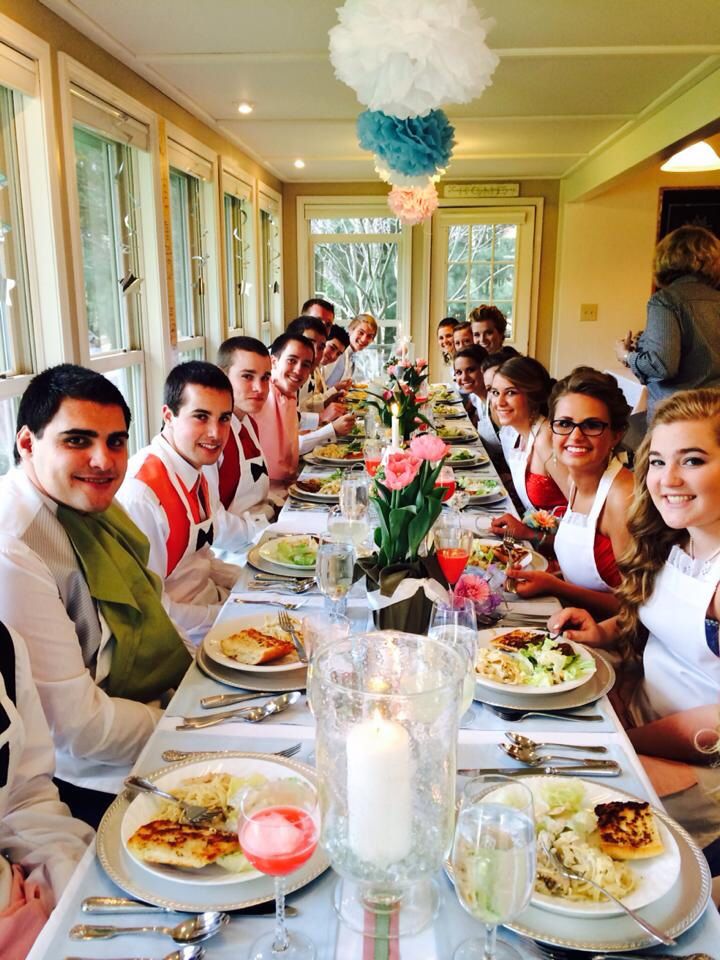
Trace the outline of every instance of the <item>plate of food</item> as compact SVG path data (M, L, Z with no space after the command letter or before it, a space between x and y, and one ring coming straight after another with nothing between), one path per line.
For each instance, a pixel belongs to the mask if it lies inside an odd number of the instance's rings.
M204 652L215 662L229 668L251 673L277 673L304 669L306 665L300 661L295 648L287 633L280 629L276 614L268 612L236 617L231 620L221 620L208 632L203 642ZM291 619L298 635L302 641L302 623L291 615Z
M334 465L348 465L349 463L360 462L363 460L363 444L359 438L348 443L332 443L319 446L312 451L313 459L321 463L326 463Z
M597 668L594 656L581 645L549 634L545 631L513 628L499 628L480 632L475 668L477 684L496 690L520 691L524 694L562 694L581 686L592 678Z
M538 836L536 881L531 903L548 911L575 916L599 917L621 914L622 910L588 883L566 878L543 850L543 842L564 866L602 885L631 909L642 909L664 896L677 881L680 864L680 852L672 832L655 814L648 802L632 798L626 793L595 782L572 778L541 776L524 780L533 794L535 822Z
M298 499L306 499L324 502L337 502L343 475L339 469L327 475L308 477L299 479L289 487L289 494Z
M277 566L307 573L314 572L319 539L309 535L288 535L268 539L259 545L258 552L260 558Z
M471 503L486 504L497 502L507 497L507 492L499 479L492 477L472 477L455 475L457 488L467 494Z
M446 423L442 423L436 430L437 435L447 443L451 444L458 443L466 443L478 440L478 434L472 427L466 426L456 426Z
M264 693L281 693L305 689L307 682L306 670L265 671L245 672L238 663L233 667L227 667L210 658L207 654L203 645L197 647L196 658L196 663L201 672L207 676L227 686L244 691L256 691Z
M448 385L440 383L441 384L431 384L429 387L429 397L433 402L449 404L459 404L462 402L460 397L456 391Z
M486 465L489 461L489 457L483 450L464 447L456 447L450 451L445 463L456 468L469 468Z
M433 409L433 413L439 417L446 419L456 419L465 418L466 416L465 412L462 406L455 405L451 405L444 403L439 403L434 405Z
M468 565L487 569L491 564L504 571L510 566L543 571L547 569L548 563L547 559L522 542L516 542L510 550L504 546L502 542L496 539L490 539L474 538Z

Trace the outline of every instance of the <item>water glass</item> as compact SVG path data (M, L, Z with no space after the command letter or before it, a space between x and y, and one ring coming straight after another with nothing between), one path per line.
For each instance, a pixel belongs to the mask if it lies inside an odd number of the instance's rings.
M369 505L369 481L367 477L361 474L347 474L342 478L339 494L339 505L341 513L346 519L355 520L366 518Z
M326 600L326 606L333 614L344 614L346 609L346 597L352 585L355 560L355 551L351 542L334 542L323 543L319 546L316 558L316 572L315 577L318 588Z
M486 789L477 788L475 795L464 799L458 815L452 854L452 866L456 892L461 904L469 914L486 925L485 941L474 939L463 942L454 953L454 960L521 960L521 955L507 943L496 940L496 928L517 916L526 908L532 895L536 866L536 845L534 819L526 810L532 809L532 796L526 786L514 782L513 787L518 797L524 791L531 796L518 806L504 803L503 786L488 784Z
M472 703L475 687L475 665L477 653L477 630L475 609L471 599L457 598L450 603L435 602L432 608L428 636L452 647L461 655L466 670L463 686L460 715L464 714Z

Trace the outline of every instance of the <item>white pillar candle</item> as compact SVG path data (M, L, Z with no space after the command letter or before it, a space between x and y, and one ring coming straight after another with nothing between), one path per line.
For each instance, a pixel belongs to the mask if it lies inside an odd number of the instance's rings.
M391 422L391 447L395 450L399 450L401 446L400 439L399 405L395 403L391 405L391 413L392 417Z
M411 761L409 735L397 721L388 720L378 713L370 719L358 724L350 730L347 740L348 800L348 839L351 850L359 859L381 866L399 862L410 853L412 841Z

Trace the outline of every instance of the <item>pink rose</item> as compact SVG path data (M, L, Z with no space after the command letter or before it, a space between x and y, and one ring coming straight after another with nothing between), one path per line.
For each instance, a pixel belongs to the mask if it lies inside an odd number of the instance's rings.
M444 458L449 452L449 446L444 441L435 435L424 435L426 436L415 437L410 444L410 451L415 457L432 462L436 462Z
M386 487L391 490L401 490L410 485L415 478L423 461L409 452L390 453L384 466L385 477L384 482Z

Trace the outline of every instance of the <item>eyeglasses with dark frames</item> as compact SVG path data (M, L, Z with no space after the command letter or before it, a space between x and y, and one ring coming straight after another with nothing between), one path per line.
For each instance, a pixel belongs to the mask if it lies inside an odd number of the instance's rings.
M578 428L584 436L591 437L599 436L609 427L609 423L598 419L590 418L577 422L567 418L553 419L550 424L552 432L557 435L566 436L570 435L576 427Z

